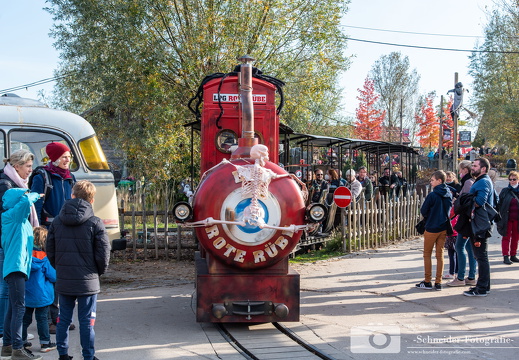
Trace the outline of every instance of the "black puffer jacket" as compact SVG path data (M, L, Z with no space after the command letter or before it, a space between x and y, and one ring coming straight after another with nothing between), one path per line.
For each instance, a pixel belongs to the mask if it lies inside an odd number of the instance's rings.
M100 292L100 285L99 276L107 270L110 254L110 247L108 237L104 225L100 219L94 215L91 204L84 200L76 198L65 202L58 217L56 217L50 226L46 246L47 255L52 265L56 269L57 275L56 290L58 294L77 296L92 295Z

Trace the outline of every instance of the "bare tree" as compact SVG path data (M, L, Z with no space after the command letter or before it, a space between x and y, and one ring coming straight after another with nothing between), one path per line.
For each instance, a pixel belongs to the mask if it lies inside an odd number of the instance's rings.
M402 111L405 125L409 126L413 124L413 114L415 107L415 103L418 96L418 85L420 77L415 69L411 70L408 57L403 55L399 52L393 52L388 55L381 56L374 64L371 69L370 76L374 81L375 89L380 95L379 103L381 108L386 111L386 125L388 129L389 138L384 140L393 141L399 141L399 135L397 139L395 133L390 130L400 126L400 116L401 102L403 102L403 107Z

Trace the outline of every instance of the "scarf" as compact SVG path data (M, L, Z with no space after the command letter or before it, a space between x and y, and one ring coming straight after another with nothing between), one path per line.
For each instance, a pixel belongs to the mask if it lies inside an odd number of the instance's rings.
M51 173L59 175L63 180L67 179L72 178L71 174L69 169L63 169L59 167L57 167L51 162L49 162L44 168L51 172Z
M15 168L8 162L4 168L4 173L20 188L28 189L28 179L22 179L19 175ZM31 206L31 210L29 218L31 225L35 227L39 226L38 218L34 204Z

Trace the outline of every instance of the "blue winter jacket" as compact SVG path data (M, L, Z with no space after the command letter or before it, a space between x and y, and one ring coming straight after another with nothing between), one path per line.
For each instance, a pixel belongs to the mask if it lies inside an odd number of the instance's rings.
M31 205L35 203L41 196L37 193L30 193L27 189L19 188L13 188L6 191L3 197L3 206L5 210L1 217L2 231L1 238L2 246L5 256L3 271L4 280L10 273L17 272L22 272L29 278L31 268L33 245L33 229L28 219Z
M26 283L25 302L25 306L32 308L41 308L52 304L54 300L54 284L56 281L56 271L50 264L50 262L44 252L35 249L33 252L31 270L29 279Z
M57 217L65 201L71 199L72 190L75 180L73 174L71 179L64 179L58 174L51 173L50 175L53 187L48 198L43 198L36 202L35 206L40 225L45 223L42 219L43 210L52 218ZM34 176L31 187L31 191L39 193L45 193L45 181L43 175L39 174Z
M469 194L475 194L475 201L479 206L483 206L485 203L489 203L491 206L495 206L494 201L494 189L493 184L490 177L486 174L479 176L473 184L470 189Z
M426 220L425 228L427 232L434 233L438 233L447 230L450 211L452 206L452 195L446 184L438 184L426 198L421 208L421 213Z

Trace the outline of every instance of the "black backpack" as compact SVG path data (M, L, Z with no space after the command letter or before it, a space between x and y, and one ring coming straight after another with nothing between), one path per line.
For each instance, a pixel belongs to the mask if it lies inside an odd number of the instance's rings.
M44 202L46 198L47 199L51 192L53 188L51 177L50 173L43 167L45 166L39 166L34 169L33 170L29 178L28 183L28 188L31 189L33 181L34 176L41 174L44 180L44 195L45 193Z

